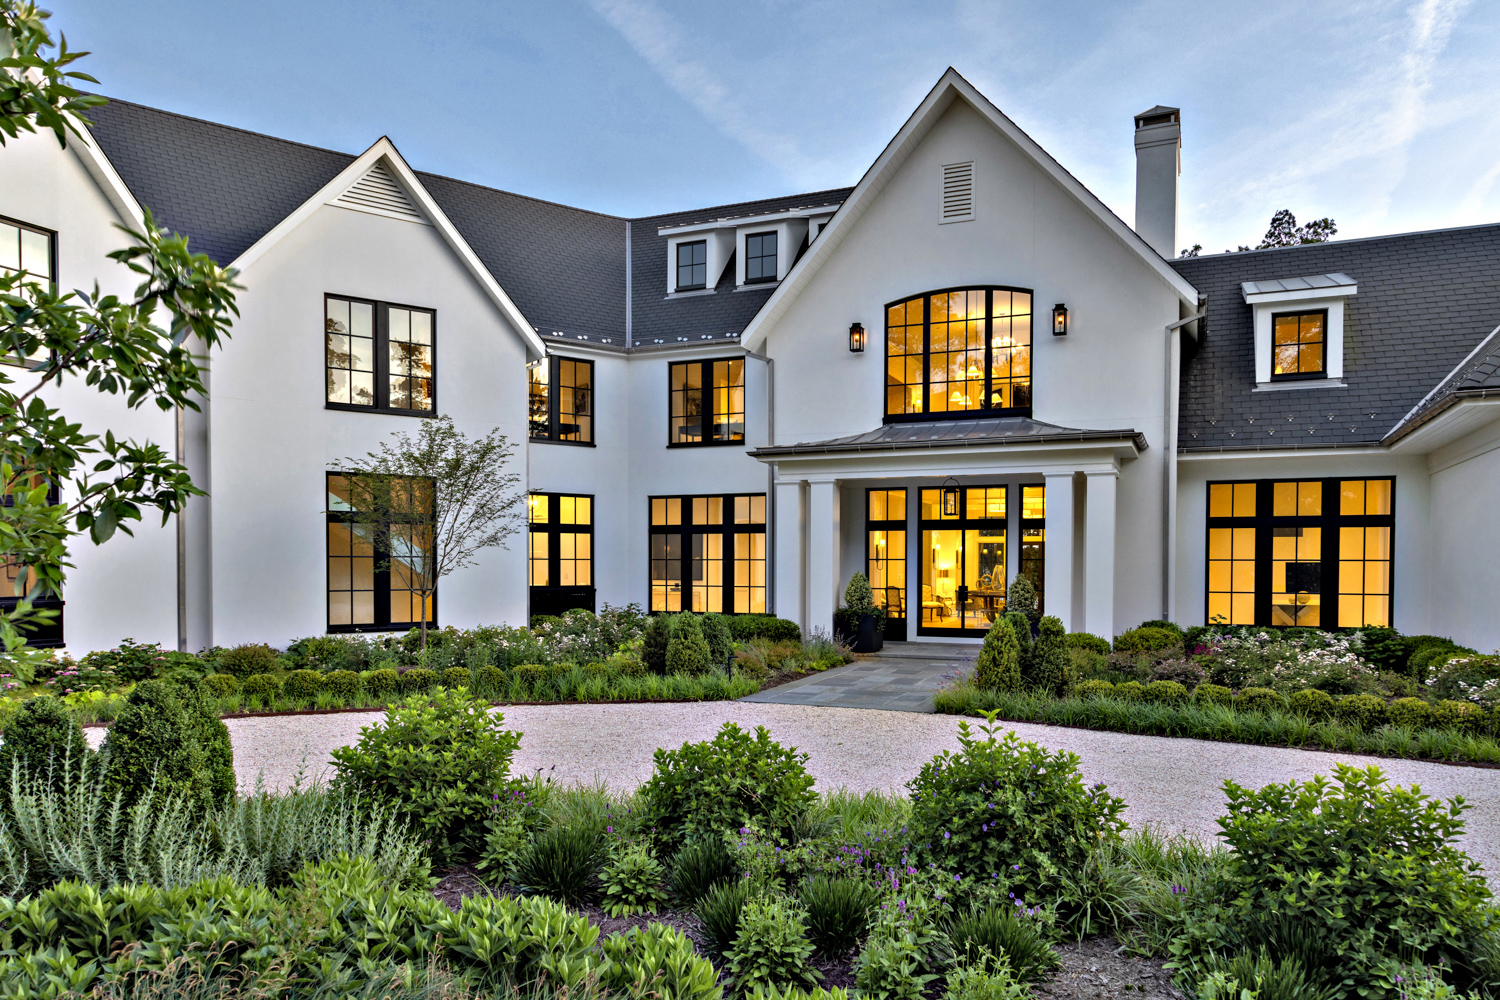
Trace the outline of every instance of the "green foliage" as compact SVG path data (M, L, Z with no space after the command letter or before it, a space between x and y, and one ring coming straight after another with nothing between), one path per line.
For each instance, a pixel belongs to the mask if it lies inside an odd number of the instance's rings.
M1085 632L1073 632L1066 635L1065 642L1069 649L1083 649L1106 656L1112 651L1109 641L1101 637Z
M752 992L755 987L815 984L819 976L808 964L815 948L808 939L806 922L801 912L787 901L779 898L751 898L742 908L733 945L724 956L730 977L736 989L742 993Z
M1219 705L1228 706L1233 703L1233 693L1229 688L1219 685L1205 682L1198 685L1194 688L1192 699L1194 703L1206 705Z
M1180 643L1185 636L1185 632L1177 623L1165 620L1149 620L1141 623L1137 628L1148 628L1164 630L1173 633L1177 638Z
M766 728L758 726L753 736L733 723L725 723L712 742L686 743L676 750L656 749L654 774L640 790L646 806L646 826L653 827L660 842L672 849L685 840L715 838L732 829L754 825L773 834L784 834L815 800L812 777L805 770L806 755L772 741Z
M1070 658L1066 642L1066 634L1060 619L1054 616L1047 616L1040 619L1038 638L1032 650L1030 675L1026 680L1028 687L1058 695L1062 694L1067 685Z
M1393 671L1405 673L1408 667L1408 661L1414 648L1413 638L1403 636L1394 628L1367 627L1360 630L1363 637L1361 657L1381 671Z
M323 676L325 688L332 695L346 702L353 700L360 693L361 683L359 674L349 670L333 670Z
M872 923L872 911L880 903L881 891L877 884L870 881L824 875L814 875L805 880L799 890L798 897L806 913L809 937L818 951L828 957L842 956L864 937Z
M850 1000L848 991L840 987L825 988L816 986L809 990L797 985L789 985L783 988L771 986L755 986L747 996L748 1000Z
M734 640L728 625L726 616L715 613L709 613L702 616L701 621L702 632L709 647L710 662L716 665L723 664L729 661L733 650Z
M240 689L241 697L247 701L258 702L268 709L282 691L282 681L278 675L266 673L257 673L245 678Z
M450 667L443 671L440 679L443 686L451 688L471 688L472 672L466 667Z
M1016 979L1005 964L1001 963L991 967L977 965L957 966L946 975L943 1000L1027 1000L1032 994L1025 984Z
M733 880L737 873L721 838L708 837L683 844L677 853L672 865L671 880L673 891L679 901L690 908L715 887Z
M1133 701L1140 702L1145 701L1145 686L1138 681L1130 680L1116 685L1112 693L1113 697L1122 701Z
M1074 698L1081 698L1106 697L1112 695L1116 685L1108 680L1098 679L1092 679L1079 682L1073 686L1071 693Z
M513 881L530 893L549 897L567 903L580 904L593 894L593 877L600 860L602 841L599 832L588 826L555 826L536 835L529 844L516 855L512 870Z
M413 668L400 673L399 677L400 687L403 694L409 695L428 691L437 686L438 682L438 674L434 671L424 668Z
M206 810L212 803L212 787L203 746L198 737L198 727L190 718L176 687L161 681L143 681L130 692L125 708L106 736L102 750L109 776L108 782L110 793L118 792L127 806L134 803L153 788L158 796L180 796L193 810Z
M643 642L641 657L646 669L652 673L660 675L667 673L667 654L675 616L663 613L652 617L643 634Z
M845 607L856 614L874 614L876 607L872 590L867 578L863 572L856 571L851 577L845 591L844 602Z
M1183 685L1175 681L1156 680L1146 684L1143 693L1143 700L1154 703L1179 704L1185 704L1189 699L1189 692Z
M1388 707L1382 698L1368 694L1357 694L1343 696L1335 702L1333 708L1333 715L1346 724L1356 726L1368 731L1385 724L1388 720Z
M721 1000L723 992L717 981L718 977L710 961L697 955L692 940L674 928L659 924L652 924L645 928L635 927L624 933L612 933L599 944L605 961L599 972L600 984L612 994L635 1000Z
M667 870L644 842L637 842L618 850L605 865L600 873L604 909L612 918L641 913L653 914L666 905L667 897L662 885Z
M1035 921L1017 912L1018 907L994 904L962 913L952 921L949 932L955 953L964 965L992 971L999 966L1008 966L1018 980L1025 983L1036 983L1048 978L1060 965L1060 959L1052 949Z
M231 737L226 725L211 708L199 692L180 692L184 709L196 739L203 751L203 771L197 776L205 790L208 803L214 807L222 807L232 800L237 789Z
M1407 637L1407 643L1410 651L1404 672L1422 684L1445 663L1450 659L1475 654L1475 650L1460 646L1447 637L1431 636L1424 635Z
M389 697L393 695L399 690L400 682L399 676L395 668L384 667L371 671L361 673L361 680L364 690L372 696L379 698Z
M475 692L487 697L498 697L507 686L505 673L497 667L487 665L475 670L473 688Z
M1004 618L1010 625L1017 642L1017 660L1022 687L1029 688L1033 686L1033 638L1031 632L1031 624L1025 615L1016 611L1005 612Z
M167 666L167 655L161 651L157 643L139 644L132 638L125 638L115 649L90 652L84 656L80 662L81 667L110 672L122 681L133 682L160 677Z
M520 664L511 672L521 691L533 698L540 698L549 693L551 673L548 667L540 664Z
M1480 707L1472 703L1449 700L1441 700L1432 706L1432 719L1434 724L1470 734L1478 733L1486 724L1485 713Z
M1288 707L1291 712L1297 713L1312 719L1323 719L1333 712L1334 699L1328 694L1320 690L1308 688L1293 693L1288 700Z
M299 670L291 672L286 678L282 689L288 697L302 701L310 701L315 700L318 694L325 689L325 680L323 675L313 670Z
M521 734L503 729L503 715L490 713L485 703L461 691L438 689L431 693L413 696L389 710L384 724L362 727L359 743L337 749L332 754L337 775L334 785L390 804L430 843L434 859L446 862L474 857L483 842L485 821L491 801L506 788L510 763Z
M1007 613L1017 613L1023 616L1027 622L1028 640L1030 632L1038 625L1040 615L1035 587L1032 581L1024 575L1018 574L1011 582L1007 590L1005 608Z
M1171 629L1142 626L1128 630L1115 638L1113 648L1114 652L1131 653L1141 653L1169 649L1179 644L1182 640L1181 634Z
M1387 706L1387 718L1391 724L1414 728L1430 726L1435 720L1435 712L1433 707L1421 699L1413 697L1397 698Z
M256 674L271 674L277 671L279 665L276 651L265 644L242 644L223 651L219 653L215 665L219 672L231 674L242 681Z
M998 740L992 718L980 728L984 739L975 738L967 722L960 722L960 753L945 752L928 763L908 785L913 802L911 837L943 869L981 877L1004 871L1018 899L1029 898L1061 877L1076 878L1090 852L1102 844L1116 842L1126 825L1121 816L1126 804L1106 792L1102 784L1086 787L1078 770L1079 757L1067 752L1051 753L1037 744L1022 741L1010 730Z
M733 946L738 929L741 912L749 900L751 890L748 880L738 879L716 885L698 900L693 909L703 928L706 939L705 946L712 951L723 956Z
M0 803L7 801L14 767L48 782L51 787L61 788L69 773L81 770L92 753L77 720L60 699L50 695L27 699L7 724L0 745Z
M209 695L216 698L226 698L238 693L240 689L240 683L232 674L216 673L204 678L202 685L205 692Z
M919 1000L951 957L951 943L938 923L932 898L913 894L901 899L893 894L882 905L873 928L856 962L856 985L859 997L871 1000Z
M975 675L975 684L984 689L1002 691L1018 691L1021 686L1020 661L1020 647L1012 625L1005 617L997 617L987 633L978 657Z
M1243 712L1260 711L1284 711L1287 706L1287 700L1277 692L1268 688L1250 687L1242 690L1235 696L1234 705L1236 709Z
M1223 889L1193 914L1171 949L1178 967L1190 973L1203 968L1207 953L1229 954L1265 946L1274 960L1292 953L1303 957L1309 976L1327 980L1342 995L1374 996L1401 960L1453 968L1460 980L1471 979L1479 943L1495 934L1497 914L1480 866L1452 844L1463 830L1462 812L1469 807L1460 799L1439 802L1415 789L1388 785L1378 768L1359 769L1336 763L1334 778L1268 785L1256 792L1225 781L1229 813L1220 819L1221 837L1231 850Z
M751 614L739 614L727 617L727 623L736 642L748 642L755 639L762 639L775 643L780 642L801 643L803 639L800 628L796 622L771 615Z
M708 672L712 667L709 644L704 637L698 616L690 612L682 612L673 625L666 656L666 673L693 676Z
M1242 1000L1247 991L1255 1000L1333 1000L1338 995L1335 990L1310 979L1301 961L1296 956L1285 956L1277 963L1263 946L1258 952L1242 951L1227 959L1210 955L1203 964L1203 974L1198 986L1199 1000ZM1408 999L1403 991L1403 1000Z

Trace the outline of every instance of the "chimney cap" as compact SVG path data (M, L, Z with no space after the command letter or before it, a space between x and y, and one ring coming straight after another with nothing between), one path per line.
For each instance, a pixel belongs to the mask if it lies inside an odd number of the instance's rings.
M1146 127L1180 123L1180 108L1158 105L1134 116L1136 130Z

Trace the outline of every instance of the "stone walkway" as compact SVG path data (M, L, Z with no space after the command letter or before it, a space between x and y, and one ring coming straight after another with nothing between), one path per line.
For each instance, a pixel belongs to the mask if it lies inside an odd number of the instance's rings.
M886 710L929 713L934 711L934 691L963 671L973 668L979 649L978 643L949 644L912 642L898 643L892 642L879 653L863 656L854 663L772 688L741 698L743 702Z

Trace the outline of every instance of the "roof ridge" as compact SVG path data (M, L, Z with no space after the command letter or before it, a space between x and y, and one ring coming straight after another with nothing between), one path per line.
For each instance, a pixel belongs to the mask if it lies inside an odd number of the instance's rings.
M1339 246L1379 240L1387 240L1491 228L1500 228L1500 221L1496 222L1385 234L1345 239L1336 239L1319 242L1276 247L1254 248L1241 251L1227 251L1211 254L1201 254L1195 257L1174 257L1167 261L1172 264L1182 262L1241 255L1249 253L1269 253L1285 251L1303 250L1314 247Z
M792 198L813 197L841 192L847 193L853 191L853 185L845 185L816 191L794 193L709 206L676 212L666 212L643 216L629 217L629 221L638 222L688 214L733 208L773 201L781 201Z

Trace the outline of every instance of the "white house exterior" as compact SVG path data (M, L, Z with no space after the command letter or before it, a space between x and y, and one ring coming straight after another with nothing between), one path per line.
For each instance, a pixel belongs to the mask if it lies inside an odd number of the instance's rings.
M398 561L387 572L341 521L330 470L439 412L473 435L497 427L515 443L534 519L512 542L438 585L437 625L520 623L528 614L633 602L653 610L767 611L826 629L851 574L866 571L893 619L889 636L954 642L983 634L1016 574L1029 574L1069 629L1111 636L1146 619L1335 626L1389 624L1487 649L1500 646L1500 407L1500 225L1174 260L1180 114L1159 106L1137 117L1138 213L1132 230L958 74L949 70L855 187L631 220L604 216L413 171L387 139L352 157L119 102L98 109L91 139L61 151L51 136L26 136L0 150L0 225L49 243L59 284L128 292L127 274L104 259L143 208L241 276L240 320L210 362L210 398L187 421L186 461L209 495L190 504L180 551L186 598L180 636L177 526L139 525L135 537L75 550L60 641L78 652L132 638L195 648L347 630L405 629L418 617ZM89 429L172 442L175 420L69 385L52 397Z

